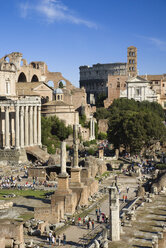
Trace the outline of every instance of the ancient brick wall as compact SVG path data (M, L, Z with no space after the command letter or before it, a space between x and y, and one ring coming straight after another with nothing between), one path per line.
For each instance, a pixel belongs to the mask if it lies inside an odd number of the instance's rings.
M109 75L108 78L108 97L104 102L105 109L106 108L108 108L112 103L114 99L118 99L120 96L120 92L121 90L125 90L126 88L126 81L128 78L128 76L115 76Z
M23 230L23 225L18 223L12 224L1 223L0 226L0 237L4 237L8 239L14 239L19 241L22 242L24 241Z
M43 168L29 168L28 171L28 178L33 178L34 177L39 179L46 180L46 170Z

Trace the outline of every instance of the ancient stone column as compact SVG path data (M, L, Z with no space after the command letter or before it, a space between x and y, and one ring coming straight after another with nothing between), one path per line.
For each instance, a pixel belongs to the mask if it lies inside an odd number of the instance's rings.
M81 186L80 181L81 181L80 178L80 172L81 170L79 166L78 167L79 162L78 155L78 125L73 125L73 149L74 147L73 156L73 168L71 168L71 182L70 186L74 185Z
M30 106L29 119L29 136L30 134L29 139L30 146L33 146L33 106Z
M5 116L4 107L1 107L1 143L2 145L0 146L4 148L5 146Z
M92 128L92 116L90 119L90 140L94 139L92 137L93 134L92 131L93 126Z
M29 141L28 136L29 132L28 117L28 106L26 106L25 109L25 147L26 147L30 144L28 143Z
M38 125L37 123L38 128L37 131L38 129L37 142L40 147L41 143L41 106L38 106L38 112L37 110L38 119L37 117Z
M10 117L11 127L11 137L10 135L11 145L12 147L15 146L15 120L12 112L11 114L11 119Z
M67 174L66 169L66 142L64 141L62 142L61 143L61 173L62 175L66 175Z
M78 128L77 130L78 126L77 125L73 125L73 146L74 150L73 155L73 167L76 168L78 167Z
M21 106L20 117L20 125L21 129L20 130L21 132L21 136L20 145L22 149L24 146L24 106Z
M10 145L9 134L9 108L7 105L5 108L5 149L10 149Z
M62 141L64 142L61 142L61 157L60 161L61 165L61 172L58 176L58 191L60 192L64 192L62 193L66 192L66 194L69 190L69 179L68 175L66 171L66 142Z
M34 120L33 124L33 128L34 132L33 131L34 135L34 145L37 145L37 106L34 106L33 119Z
M19 105L17 104L15 108L15 145L16 149L19 149L20 147L19 136L20 138L19 123Z
M92 124L93 122L93 141L95 138L95 121L94 118Z
M111 241L119 241L120 239L120 228L119 211L119 196L116 187L109 187L109 196L110 214L110 237Z

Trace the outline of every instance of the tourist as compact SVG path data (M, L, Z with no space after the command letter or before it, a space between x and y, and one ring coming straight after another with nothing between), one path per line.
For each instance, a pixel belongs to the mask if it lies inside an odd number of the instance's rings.
M95 211L96 213L96 217L98 213L98 208L97 207Z
M97 217L97 223L101 222L100 221L100 216L98 212Z
M50 230L49 232L49 244L51 244L52 238L52 234Z
M87 221L87 229L89 229L89 221Z
M81 224L81 217L79 217L78 220L78 226L82 225Z
M61 238L59 234L58 236L58 246L62 245L61 244Z
M102 221L104 224L105 220L105 215L106 214L102 213Z
M92 218L92 228L94 231L94 220Z
M83 225L85 225L85 216L83 219Z
M63 245L67 244L66 243L66 234L63 233Z
M52 238L52 243L54 246L55 242L55 238L53 234L51 238Z
M127 194L129 191L129 187L127 185L126 190Z
M89 229L92 229L92 223L90 218L89 223Z
M72 225L75 225L75 218L73 216L72 221Z

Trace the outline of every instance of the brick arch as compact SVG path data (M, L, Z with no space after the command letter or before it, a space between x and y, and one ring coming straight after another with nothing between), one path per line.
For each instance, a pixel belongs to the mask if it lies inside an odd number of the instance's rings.
M22 72L21 72L18 77L18 80L16 81L21 82L27 82L27 80L26 75Z
M53 81L54 83L54 89L58 88L60 80L61 81L65 81L66 83L66 89L71 89L75 88L71 83L70 81L63 77L61 73L59 72L47 72L46 77L46 83L50 81Z
M39 80L36 74L35 73L32 77L31 82L39 82Z

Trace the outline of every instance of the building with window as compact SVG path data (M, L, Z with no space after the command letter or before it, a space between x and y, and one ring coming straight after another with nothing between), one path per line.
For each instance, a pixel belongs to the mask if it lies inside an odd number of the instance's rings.
M156 95L155 91L150 88L151 87L149 81L138 76L130 78L126 82L126 89L120 91L120 95L121 99L123 97L130 99L134 99L136 101L147 101L151 102L159 100L157 98L157 93Z
M4 58L0 59L0 160L3 160L19 162L23 162L27 160L26 153L26 148L36 146L41 146L41 100L40 96L34 94L33 96L26 95L22 96L18 96L16 92L17 73L20 67L20 60L21 54L16 52L9 55L9 61Z
M137 75L137 48L133 46L131 46L127 48L127 63L125 62L116 63L100 64L94 64L92 67L88 66L81 66L79 67L80 71L80 88L83 87L85 88L87 95L87 102L94 105L98 95L103 94L107 95L108 97L108 77L111 76L130 76L132 77Z

